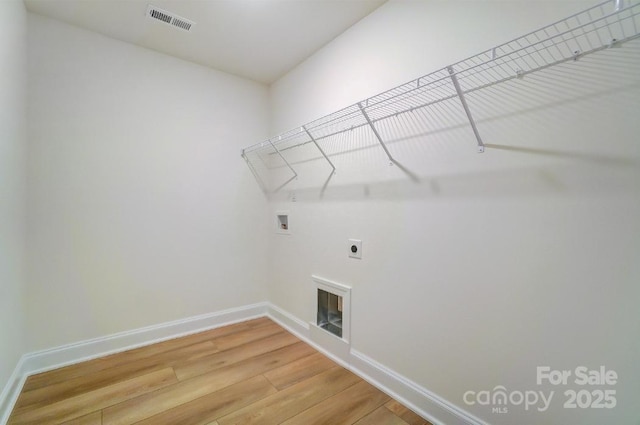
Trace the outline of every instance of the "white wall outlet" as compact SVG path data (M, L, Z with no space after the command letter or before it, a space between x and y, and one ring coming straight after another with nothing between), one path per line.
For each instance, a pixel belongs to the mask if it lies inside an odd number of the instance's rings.
M353 258L362 259L362 240L350 239L348 241L348 253L349 257Z

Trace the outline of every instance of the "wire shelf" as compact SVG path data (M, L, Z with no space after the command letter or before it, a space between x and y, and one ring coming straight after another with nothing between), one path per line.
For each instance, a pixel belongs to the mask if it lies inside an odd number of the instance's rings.
M605 49L617 46L640 36L640 1L626 2L622 0L609 0L515 39L379 94L272 138L243 149L242 155L265 191L278 190L296 177L297 173L284 157L287 150L314 144L329 163L333 165L318 143L355 129L368 128L375 136L391 162L395 163L376 127L388 119L411 113L451 100L461 103L476 137L478 149L481 153L484 146L465 100L467 94L569 61L578 60L582 57ZM266 182L262 176L269 171L287 169L286 175L278 177L285 183Z

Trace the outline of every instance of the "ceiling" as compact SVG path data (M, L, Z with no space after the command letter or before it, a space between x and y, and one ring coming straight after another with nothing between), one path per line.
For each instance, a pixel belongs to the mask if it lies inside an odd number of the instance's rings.
M385 2L387 0L24 0L29 11L56 19L124 41L260 82L270 84ZM196 23L189 33L147 17L146 13L148 4L182 16Z

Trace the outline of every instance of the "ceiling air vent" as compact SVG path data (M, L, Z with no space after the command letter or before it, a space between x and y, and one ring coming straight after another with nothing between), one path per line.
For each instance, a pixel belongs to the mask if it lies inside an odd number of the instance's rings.
M152 5L148 5L147 12L147 16L152 19L162 22L182 30L186 31L190 31L195 24L195 22L154 6Z

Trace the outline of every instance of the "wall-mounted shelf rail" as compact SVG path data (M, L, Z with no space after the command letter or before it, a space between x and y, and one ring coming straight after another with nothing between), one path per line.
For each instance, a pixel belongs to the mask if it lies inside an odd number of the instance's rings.
M435 105L448 100L458 99L463 108L476 141L478 151L483 153L484 149L481 133L473 119L472 111L465 99L465 95L509 80L525 78L527 74L542 70L564 62L580 60L584 56L606 49L618 46L640 36L640 0L608 0L583 11L446 67L379 94L275 137L243 149L242 154L264 191L277 191L296 178L297 173L285 158L287 151L296 147L314 144L335 172L334 164L320 146L322 141L355 129L369 127L392 164L396 162L376 127L385 120ZM271 169L275 167L286 168L292 173L282 182L267 183L258 169ZM273 157L282 163L273 165Z

